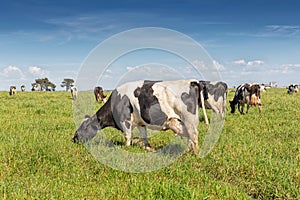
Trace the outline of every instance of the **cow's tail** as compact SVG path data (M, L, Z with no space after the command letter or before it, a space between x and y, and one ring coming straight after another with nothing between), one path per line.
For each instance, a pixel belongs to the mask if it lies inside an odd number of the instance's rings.
M206 126L210 125L209 124L207 115L205 105L205 100L209 99L208 98L208 93L205 81L200 81L199 84L199 89L200 93L199 97L200 101L200 105L198 105L202 107L202 109L203 113Z
M203 92L201 89L200 94L201 106L203 111L205 123L207 127L209 124L207 115L204 103L204 97Z

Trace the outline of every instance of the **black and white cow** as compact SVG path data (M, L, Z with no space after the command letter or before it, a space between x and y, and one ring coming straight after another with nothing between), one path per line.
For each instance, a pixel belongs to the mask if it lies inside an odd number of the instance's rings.
M16 94L17 90L16 91L16 86L10 86L10 90L9 94L11 95Z
M226 105L227 93L227 89L228 87L226 83L222 82L221 82L200 81L199 83L203 89L201 93L201 107L204 107L208 109L212 109L214 113L214 117L213 120L214 120L218 119L217 118L219 114L223 120L225 116ZM208 120L206 112L206 109L203 109L205 123L208 127Z
M249 107L253 105L254 106L258 105L259 112L261 112L262 108L262 106L260 98L260 86L257 84L245 83L247 84L243 84L237 87L234 98L231 102L230 100L231 113L234 113L236 109L236 106L238 106L238 109L241 114L244 114L244 105L247 104L247 108L246 113L248 113Z
M34 84L33 86L32 84L32 88L31 91L39 91L38 85Z
M70 89L72 97L72 100L76 100L77 96L77 88L74 86L73 85Z
M93 116L85 119L75 133L73 141L80 141L84 142L89 140L97 134L97 131L106 127L113 127L122 131L125 135L127 147L131 144L132 128L137 127L139 131L147 149L151 149L147 137L146 127L153 130L171 130L177 135L188 137L189 143L189 147L192 146L194 153L198 154L198 134L197 127L199 123L198 116L199 105L200 99L199 94L202 89L197 80L180 80L176 81L137 81L124 84L113 90L111 95L108 100Z
M104 104L107 100L106 101L106 96L104 94L103 88L99 86L97 86L94 88L94 92L95 98L97 102L102 102L103 100Z
M297 93L298 91L298 85L296 84L291 84L291 86L290 84L288 88L287 86L288 91L286 92L289 94Z
M25 85L21 85L21 91L24 92L25 92Z

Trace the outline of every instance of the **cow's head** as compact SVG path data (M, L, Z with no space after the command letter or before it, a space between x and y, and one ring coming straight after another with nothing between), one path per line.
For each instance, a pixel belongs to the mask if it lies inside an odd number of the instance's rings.
M298 85L295 85L294 88L294 92L297 93L298 91Z
M234 113L236 109L236 103L233 101L229 101L231 109L231 113Z
M100 125L96 115L92 116L93 117L86 116L86 119L84 120L76 131L72 139L74 143L75 142L83 142L83 143L88 141L94 137L100 129Z

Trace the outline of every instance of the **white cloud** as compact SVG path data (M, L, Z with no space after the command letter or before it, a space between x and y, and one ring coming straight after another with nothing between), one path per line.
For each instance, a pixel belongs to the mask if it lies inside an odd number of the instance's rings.
M236 60L238 61L233 61L233 64L238 65L246 65L246 64L245 60Z
M294 67L295 68L300 67L300 64L284 64L281 66L286 67Z
M44 70L43 70L40 68L36 66L31 66L28 68L28 72L33 75L36 76L43 76L47 74L48 74L48 72Z
M204 61L200 60L195 60L191 63L199 69L205 70L209 69L208 68L205 63Z
M213 63L217 69L218 70L225 70L225 67L221 64L215 60L213 60Z
M215 60L212 61L212 65L213 64L215 68L211 67L211 64L209 64L209 67L204 61L200 60L195 60L191 63L195 66L203 70L208 70L215 71L215 69L218 70L224 70L225 68L224 66L217 61Z
M233 61L233 64L237 65L250 67L252 66L256 66L263 65L265 62L261 60L258 60L246 61L243 59L239 60Z
M105 72L111 74L114 72L110 69L106 69Z
M5 68L4 68L2 72L0 72L0 75L6 78L19 79L24 79L25 77L25 76L21 69L15 66L9 66Z
M129 66L125 68L129 71L132 71L139 68L139 66Z
M259 65L263 65L264 63L264 61L259 60L255 60L253 61L249 61L247 62L247 66L252 66Z
M281 35L286 37L287 36L294 36L300 33L300 26L292 25L269 25L267 26L266 27L267 31L269 31L274 34L277 35Z
M232 36L242 36L249 37L268 38L280 37L283 38L299 38L300 30L300 26L296 25L268 25L261 29L256 30L249 32L242 32L228 33L225 35Z

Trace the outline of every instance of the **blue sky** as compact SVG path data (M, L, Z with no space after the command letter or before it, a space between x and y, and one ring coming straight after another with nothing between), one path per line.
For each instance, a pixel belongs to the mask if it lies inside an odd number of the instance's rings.
M237 85L246 82L268 83L275 80L282 86L292 83L300 83L300 11L300 2L296 0L267 0L237 1L215 0L199 1L195 0L165 1L160 0L144 1L133 0L125 1L50 1L36 0L22 1L0 0L0 90L7 90L11 84L18 87L23 83L29 88L36 78L47 77L56 84L58 90L63 89L59 86L63 78L70 77L76 79L81 65L90 53L97 45L113 35L133 28L148 27L160 27L174 30L185 34L201 44L218 66L223 81L227 82L229 86ZM119 66L129 71L136 67L133 61L123 63L118 62ZM107 79L106 82L98 82L109 90L115 86L115 81ZM110 69L108 72L113 73Z

